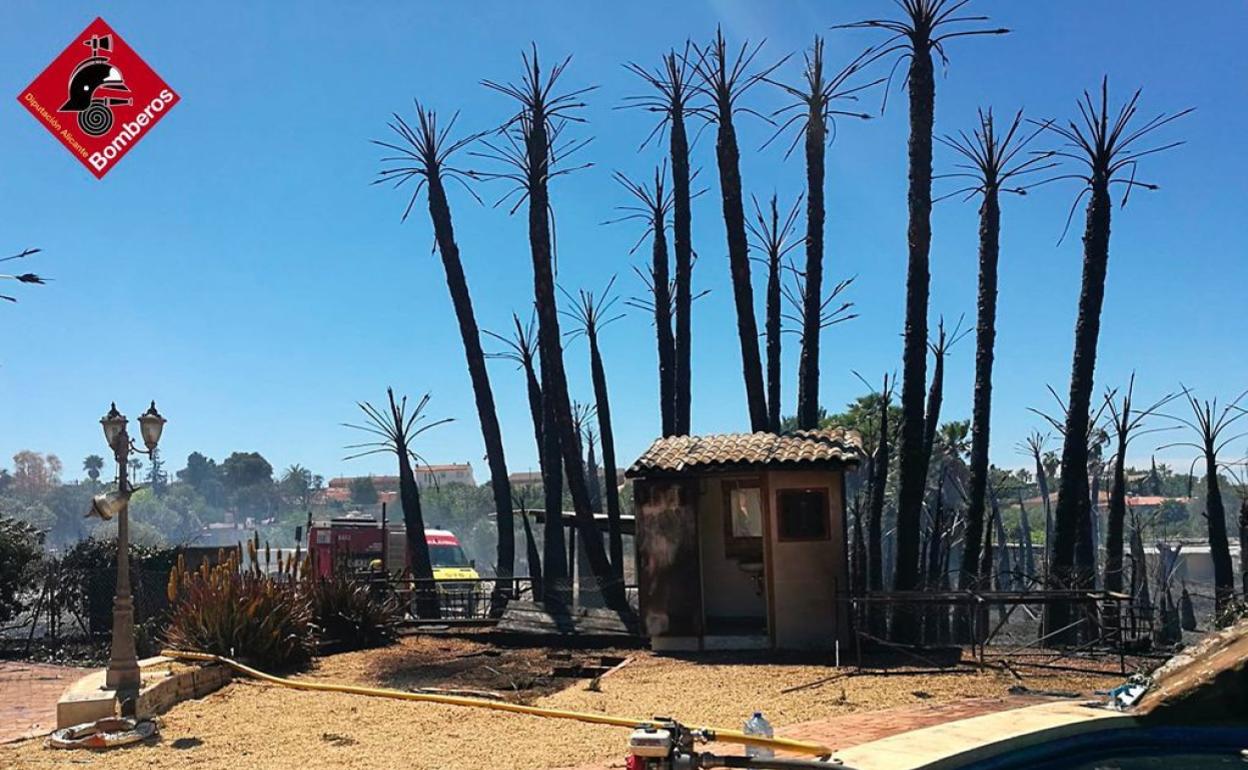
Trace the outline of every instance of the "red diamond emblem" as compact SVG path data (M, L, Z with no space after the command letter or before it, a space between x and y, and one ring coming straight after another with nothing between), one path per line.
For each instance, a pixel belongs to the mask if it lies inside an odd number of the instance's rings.
M20 103L98 178L102 178L179 100L178 96L102 18L97 18L17 97Z

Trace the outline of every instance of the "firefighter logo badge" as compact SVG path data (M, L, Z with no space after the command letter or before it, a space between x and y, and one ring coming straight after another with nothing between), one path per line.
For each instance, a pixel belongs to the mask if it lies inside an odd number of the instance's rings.
M178 100L177 94L101 19L97 18L19 95L18 100L33 115L99 179L148 132Z

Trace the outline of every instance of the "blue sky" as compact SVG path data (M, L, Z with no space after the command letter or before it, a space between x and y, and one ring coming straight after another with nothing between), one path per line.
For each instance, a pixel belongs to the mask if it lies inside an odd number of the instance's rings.
M104 449L97 421L114 398L132 418L154 397L169 420L163 447L174 468L194 449L218 457L234 450L259 450L279 469L296 461L328 475L390 471L385 458L342 461L358 399L382 399L387 384L413 396L432 392L431 414L458 420L429 434L421 450L433 462L471 461L484 479L483 451L457 331L424 210L402 225L403 194L369 184L382 153L367 140L384 137L390 112L410 113L413 96L447 113L459 109L465 132L496 126L513 107L478 81L517 77L520 50L535 40L548 62L572 54L566 86L598 85L575 135L595 137L586 154L596 165L554 184L562 286L598 288L615 272L625 296L640 291L628 252L639 234L631 225L601 225L626 198L609 174L645 175L661 160L661 149L637 150L652 116L613 108L644 87L620 65L630 59L652 66L669 47L710 36L719 23L732 41L767 38L762 60L778 59L826 33L830 62L844 62L876 38L867 32L828 31L832 24L893 12L885 1L785 3L715 0L683 3L401 3L205 4L8 2L2 12L0 90L0 253L41 246L30 267L56 279L47 287L22 287L20 305L0 307L0 458L24 448L59 453L73 477L84 455ZM1039 117L1071 117L1078 94L1107 74L1116 100L1143 85L1143 113L1195 106L1197 111L1165 133L1188 144L1144 164L1140 176L1163 186L1116 209L1097 378L1098 391L1136 371L1143 399L1186 383L1202 395L1230 397L1248 385L1243 289L1248 283L1244 205L1248 197L1248 156L1242 145L1248 65L1242 46L1248 6L1230 2L975 2L971 7L1014 31L1009 36L954 41L937 85L937 131L970 128L977 105ZM843 125L829 155L826 271L832 280L852 275L859 319L826 332L821 400L833 411L864 391L851 369L874 380L900 366L905 260L906 100L895 97L882 117ZM998 465L1022 465L1014 446L1039 421L1026 407L1052 407L1045 384L1066 392L1081 263L1079 232L1056 245L1075 188L1055 185L1004 203L1000 311L992 457ZM178 106L103 181L97 181L16 102L16 94L97 14L111 24L182 97ZM708 193L694 203L695 285L712 291L694 310L694 432L747 430L711 131L693 151ZM499 331L532 301L525 221L453 191L456 225L480 324ZM603 335L621 463L634 458L658 432L653 335L644 313L632 312ZM975 315L976 205L949 199L933 215L931 319ZM758 150L771 131L745 115L739 121L746 190L791 201L804 186L800 156L784 159L782 145ZM491 371L512 470L537 464L521 377L506 362L495 362ZM974 343L968 338L949 359L944 417L969 415ZM574 398L590 398L584 342L571 342L566 353ZM796 343L787 339L783 410L794 410ZM778 90L760 85L745 101L765 114L784 103ZM796 58L779 70L790 81L799 74ZM955 161L938 147L937 173ZM1152 447L1144 438L1135 447L1144 462ZM505 190L482 187L488 205Z

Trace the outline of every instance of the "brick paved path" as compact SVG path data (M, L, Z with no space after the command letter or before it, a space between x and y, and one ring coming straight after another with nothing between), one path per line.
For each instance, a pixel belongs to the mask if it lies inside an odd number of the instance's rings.
M51 732L56 726L56 703L62 692L72 683L87 673L89 669L14 661L0 661L0 744Z
M837 751L902 733L935 725L1037 704L1051 699L1035 696L1012 696L975 698L929 705L912 705L883 710L856 713L782 727L777 732L778 736L811 741L823 744ZM603 763L587 765L569 770L617 770L624 766L624 742L621 740L621 757ZM738 747L715 746L712 750L719 750L723 753L741 753Z

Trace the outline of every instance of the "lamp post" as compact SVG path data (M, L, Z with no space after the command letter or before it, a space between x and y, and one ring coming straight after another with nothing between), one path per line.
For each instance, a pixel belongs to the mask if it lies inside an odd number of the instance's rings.
M133 694L140 690L141 680L135 645L134 626L134 608L130 582L128 554L128 500L135 490L128 476L128 462L131 454L144 454L150 457L156 448L166 421L157 411L153 400L149 409L138 418L144 449L138 448L128 434L126 418L113 403L109 411L100 421L107 443L112 450L117 466L117 492L96 495L92 504L92 512L107 520L116 514L118 521L118 551L116 591L113 608L113 627L110 659L106 673L105 688L117 691L124 708L133 708Z

